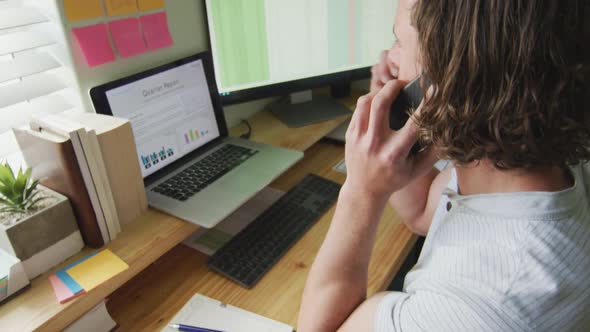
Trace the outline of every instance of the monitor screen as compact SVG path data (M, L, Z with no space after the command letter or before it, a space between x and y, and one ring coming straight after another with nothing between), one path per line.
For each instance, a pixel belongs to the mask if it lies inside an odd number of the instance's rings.
M240 91L332 74L341 73L363 68L368 68L377 62L380 52L391 47L394 41L392 30L397 0L235 0L231 1L217 0L206 0L209 33L218 87L220 95L227 96Z
M220 136L220 131L218 126L202 60L196 60L150 76L143 78L105 92L113 116L130 119L137 147L137 153L143 176L147 177L160 169Z

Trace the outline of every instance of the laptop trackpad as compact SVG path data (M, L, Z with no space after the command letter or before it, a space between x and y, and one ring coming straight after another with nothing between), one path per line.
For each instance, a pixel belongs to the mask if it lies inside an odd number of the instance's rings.
M226 192L229 194L237 194L241 193L249 196L261 189L273 180L273 178L267 174L262 174L248 167L241 167L235 172L231 172L219 180L215 185L216 189Z

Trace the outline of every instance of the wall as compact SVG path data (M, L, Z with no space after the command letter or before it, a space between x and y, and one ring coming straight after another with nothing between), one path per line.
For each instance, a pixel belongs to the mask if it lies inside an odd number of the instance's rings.
M53 0L59 9L63 24L66 37L72 47L72 56L82 98L82 107L88 111L94 111L89 95L89 91L92 87L159 65L208 49L208 41L203 0L166 0L166 7L171 33L175 42L173 47L160 50L125 59L118 58L116 62L92 68L88 68L76 42L72 41L71 28L103 22L104 19L91 20L71 23L67 22L63 9L63 0ZM253 102L225 107L225 113L229 128L234 126L244 119L263 109L265 105L275 99L265 99ZM355 84L355 88L367 88L368 84L365 80Z
M71 34L71 28L103 22L104 18L71 23L67 22L63 9L63 0L54 0L60 11L66 36L72 48L72 56L82 98L82 107L88 111L94 111L89 95L89 91L92 87L159 65L208 49L208 39L205 18L205 12L202 0L166 0L167 12L171 33L175 42L173 47L146 53L141 55L125 59L119 58L114 62L92 68L87 66L79 48ZM229 127L236 125L243 119L260 110L273 99L267 99L226 108L226 117Z

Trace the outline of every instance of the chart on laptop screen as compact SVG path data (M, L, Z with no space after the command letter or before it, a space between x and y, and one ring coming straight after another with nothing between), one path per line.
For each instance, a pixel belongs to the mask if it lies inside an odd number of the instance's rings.
M216 138L220 136L202 62L198 60L108 91L106 95L113 115L130 120L137 145L138 156L143 176L147 176Z
M394 41L392 30L397 0L234 0L230 2L222 0L207 0L207 12L215 66L220 94L243 89L355 69L368 67L377 62L380 52L391 47Z

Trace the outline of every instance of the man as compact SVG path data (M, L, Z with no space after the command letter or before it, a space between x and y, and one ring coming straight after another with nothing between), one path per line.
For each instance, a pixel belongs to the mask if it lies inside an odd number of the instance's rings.
M373 81L373 91L360 99L347 134L346 159L348 176L341 192L332 224L310 272L302 301L297 331L533 331L582 330L590 326L590 164L590 117L587 105L590 55L583 43L590 38L587 20L590 10L586 1L531 0L400 0L395 23L397 39L398 80ZM388 199L412 231L428 235L420 259L406 279L403 292L382 293L366 297L368 265L379 219ZM389 109L404 83L425 71L433 84L416 115L397 133L388 128ZM440 173L431 169L437 158L452 159L453 166ZM412 157L410 151L418 136L429 148Z

